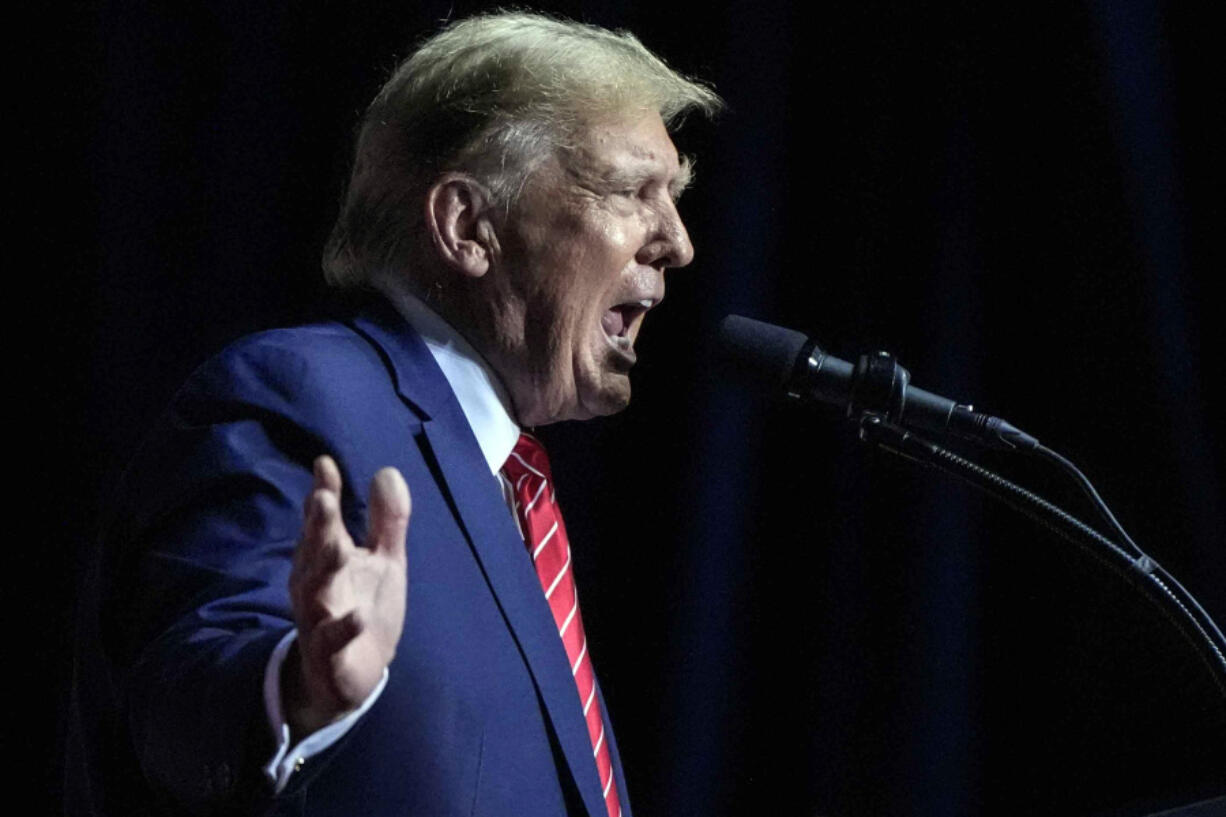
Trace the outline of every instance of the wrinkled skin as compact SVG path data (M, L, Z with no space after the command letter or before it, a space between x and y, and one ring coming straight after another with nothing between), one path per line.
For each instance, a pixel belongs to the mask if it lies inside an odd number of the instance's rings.
M630 398L629 371L635 360L633 347L647 311L664 297L664 270L689 264L693 257L693 248L676 208L676 200L689 180L688 165L682 164L659 114L649 112L592 124L575 149L548 159L532 174L499 234L500 248L489 273L495 296L486 293L495 332L481 346L510 392L519 422L529 426L610 414L625 408Z

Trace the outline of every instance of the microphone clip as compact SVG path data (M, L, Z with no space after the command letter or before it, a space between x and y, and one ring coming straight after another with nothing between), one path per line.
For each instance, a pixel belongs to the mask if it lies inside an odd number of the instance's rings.
M896 358L886 351L879 351L860 356L854 368L850 396L847 409L847 416L852 419L861 419L868 414L876 415L892 423L900 423L906 408L907 390L910 380L910 372L899 364Z

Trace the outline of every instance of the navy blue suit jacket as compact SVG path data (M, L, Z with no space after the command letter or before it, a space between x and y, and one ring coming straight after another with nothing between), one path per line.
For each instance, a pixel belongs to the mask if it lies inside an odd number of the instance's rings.
M604 815L601 787L569 662L522 540L454 395L424 344L390 306L380 301L347 319L263 333L242 339L197 371L176 397L165 421L143 447L126 480L117 520L107 533L102 606L102 637L134 757L154 797L179 809L313 815ZM374 472L388 464L399 469L410 486L413 507L407 542L409 581L405 628L385 691L374 706L338 745L305 763L276 798L257 772L273 753L261 691L264 668L273 646L293 626L286 585L316 455L334 455L344 477L343 516L356 542L365 536L367 490ZM617 784L626 792L618 750L607 723Z

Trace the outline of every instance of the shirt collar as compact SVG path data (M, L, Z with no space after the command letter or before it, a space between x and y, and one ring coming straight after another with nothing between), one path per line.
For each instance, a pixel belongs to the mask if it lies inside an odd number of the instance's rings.
M484 359L459 332L398 282L388 284L381 288L398 311L423 340L455 395L492 473L497 475L510 455L520 436L520 429L513 417L510 400L498 376Z

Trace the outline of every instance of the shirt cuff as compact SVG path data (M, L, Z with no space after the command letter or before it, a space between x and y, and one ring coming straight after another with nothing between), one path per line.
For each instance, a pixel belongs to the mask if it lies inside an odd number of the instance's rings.
M289 726L284 717L281 696L281 668L298 632L292 628L275 647L268 661L264 676L264 697L267 715L276 748L273 758L262 768L266 778L273 784L275 792L281 792L294 772L298 770L307 759L328 749L344 736L374 703L385 687L388 679L388 669L384 669L382 679L358 708L345 717L318 730L291 747Z

